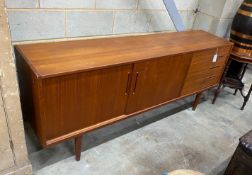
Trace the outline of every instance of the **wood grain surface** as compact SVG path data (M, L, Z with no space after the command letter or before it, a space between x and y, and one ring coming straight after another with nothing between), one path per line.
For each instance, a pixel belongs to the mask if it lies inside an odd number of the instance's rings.
M169 56L170 55L185 53L228 45L230 45L230 43L224 39L222 39L203 31L185 31L187 32L171 33L164 33L147 35L110 38L94 39L86 40L68 41L47 43L19 45L16 48L26 60L38 77L43 77L41 78L49 77L94 69L133 62L146 60L155 57Z
M192 54L183 54L181 55L173 56L169 56L141 62L134 65L133 78L132 83L133 83L128 101L126 110L126 114L134 113L145 108L149 108L150 107L170 100L179 97L188 69L190 65Z

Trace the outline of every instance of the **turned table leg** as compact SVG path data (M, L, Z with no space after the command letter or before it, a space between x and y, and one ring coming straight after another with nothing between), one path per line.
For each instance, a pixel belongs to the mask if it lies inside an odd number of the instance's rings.
M241 108L241 110L244 110L244 108L246 105L250 97L252 90L252 83L248 93L244 98L244 102Z
M193 111L195 111L198 104L199 104L200 100L201 97L203 92L201 92L197 94L196 95L192 108Z
M221 91L222 89L223 91L224 86L223 86L225 78L227 74L229 67L231 63L231 59L229 59L227 63L223 74L219 85L218 86L217 90L215 92L214 97L212 103L213 104L214 104L216 100L219 95L219 94Z
M76 161L79 161L81 156L81 144L82 136L79 136L75 138L75 157Z
M238 89L235 89L235 91L233 95L235 95L235 97L238 91Z
M247 69L248 63L247 63L243 65L243 70L242 68L239 78L242 82L242 80L243 78ZM238 89L235 89L234 95L236 95L238 91Z

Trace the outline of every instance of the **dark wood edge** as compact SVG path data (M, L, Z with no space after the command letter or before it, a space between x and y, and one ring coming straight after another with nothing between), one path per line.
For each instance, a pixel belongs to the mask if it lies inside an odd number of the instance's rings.
M40 123L46 123L46 118L43 110L41 110L41 106L44 106L43 102L44 103L43 97L41 93L42 85L42 80L40 79L37 80L38 86L37 84L38 88L36 88L37 92L36 93L39 99L37 100L39 104L38 105L37 107L36 105L38 112L38 120L40 120ZM46 133L45 130L46 129L44 125L41 125L39 129L40 129L40 133L42 140L46 140L46 135L43 133ZM42 145L44 146L43 142Z
M33 65L31 63L29 60L30 59L27 59L22 50L22 49L19 48L18 45L15 45L14 47L15 53L15 55L17 51L21 56L21 58L25 60L25 61L29 66L36 76L38 78L42 77L42 75L40 75Z
M34 99L35 98L39 99L38 102L38 103L42 103L43 99L42 101L43 98L41 94L39 89L41 89L42 83L41 79L37 79L37 77L34 71L27 61L24 58L21 52L20 52L16 50L18 48L14 48L15 56L16 59L21 59L19 60L23 62L22 63L26 65L28 70L27 70L31 76L31 81L33 81L34 82L30 85L32 86L31 88ZM42 146L46 146L43 140L46 140L46 137L43 131L45 130L45 127L42 125L37 127L35 132L39 139L38 139L40 143ZM39 112L42 110L40 108L41 104L37 105L34 103L33 102L34 108L36 108L38 112L37 119L41 122L43 119L44 121L44 116L43 112ZM18 86L20 86L19 82L18 80ZM17 62L16 61L15 59L15 65ZM29 76L30 75L25 75L25 76ZM33 87L36 86L38 87Z
M231 59L235 60L242 63L252 64L252 59L249 59L241 57L231 54Z

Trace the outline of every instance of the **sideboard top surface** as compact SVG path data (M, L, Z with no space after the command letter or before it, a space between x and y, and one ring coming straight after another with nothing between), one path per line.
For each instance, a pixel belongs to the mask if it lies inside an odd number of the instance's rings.
M188 31L184 32L163 33L146 35L117 37L111 38L106 38L83 40L56 42L32 44L16 45L15 47L20 53L31 67L35 73L37 77L44 78L67 74L111 66L112 65L118 65L152 58L178 54L218 47L225 45L231 45L231 43L223 39L203 31Z

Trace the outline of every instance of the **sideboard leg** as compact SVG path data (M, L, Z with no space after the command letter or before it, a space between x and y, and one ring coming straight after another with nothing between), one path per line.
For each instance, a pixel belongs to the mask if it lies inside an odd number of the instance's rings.
M192 110L195 111L198 104L199 104L201 96L202 96L202 92L201 92L197 94L196 95L195 100L192 107Z
M75 138L75 157L76 161L79 161L81 156L81 144L82 136L79 136Z

